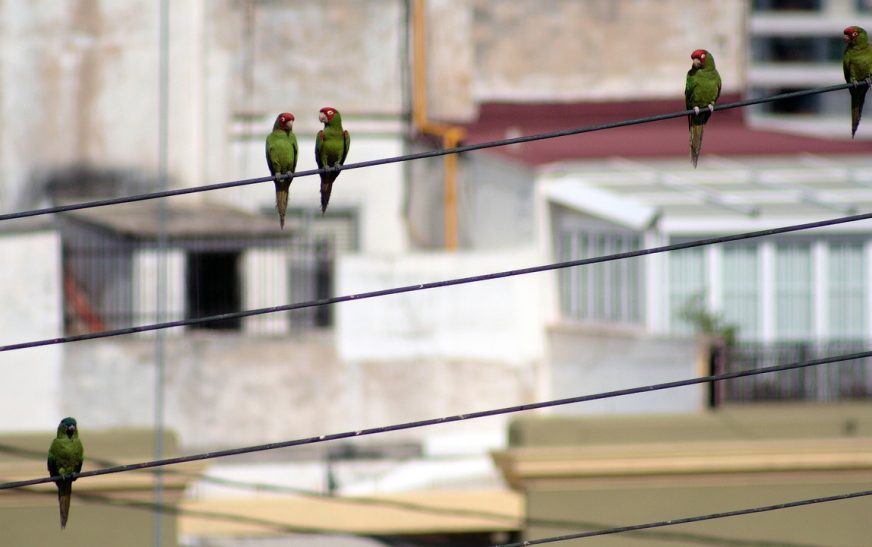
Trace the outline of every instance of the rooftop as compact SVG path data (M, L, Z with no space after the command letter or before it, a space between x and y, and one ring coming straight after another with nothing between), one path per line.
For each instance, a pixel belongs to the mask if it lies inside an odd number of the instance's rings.
M593 103L486 103L481 106L478 120L467 125L467 144L574 127L579 127L678 111L684 108L683 98L676 99ZM683 117L668 120L555 139L550 139L491 149L491 153L507 156L527 164L536 166L576 159L601 159L616 156L631 158L684 158L689 156L687 122ZM714 113L706 127L700 166L704 167L706 155L741 156L779 155L806 153L829 155L836 154L872 154L872 141L851 140L846 116L844 138L819 138L751 128L745 122L743 109L733 109ZM740 96L721 96L721 103L737 101Z

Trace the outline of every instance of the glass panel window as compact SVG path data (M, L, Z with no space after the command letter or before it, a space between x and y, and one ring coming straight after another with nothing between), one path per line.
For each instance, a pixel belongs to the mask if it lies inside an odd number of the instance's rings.
M703 248L692 248L669 253L669 302L671 331L677 334L693 334L694 326L687 322L683 316L686 310L694 304L694 300L705 296L706 287L706 278L705 257Z
M726 323L738 327L738 337L744 339L757 339L760 334L760 295L758 246L753 244L740 244L723 246L723 299L723 316Z
M565 268L559 271L560 308L563 316L572 319L627 323L638 323L642 321L641 264L640 259L628 259L571 268ZM568 229L559 232L556 248L559 261L601 256L639 249L640 244L639 235L579 229Z
M805 339L811 337L813 332L813 272L810 243L785 243L776 245L775 270L775 321L776 337L783 340Z
M866 330L864 309L866 300L864 287L865 271L863 247L862 243L829 243L828 292L829 304L828 316L829 338L833 340L855 340L864 338Z

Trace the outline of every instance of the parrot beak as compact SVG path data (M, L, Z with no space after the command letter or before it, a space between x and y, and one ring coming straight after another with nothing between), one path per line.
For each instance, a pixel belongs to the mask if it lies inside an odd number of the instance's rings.
M66 432L67 436L71 438L72 436L76 431L76 426L74 425L70 425L66 428Z
M319 121L322 123L327 123L328 121L327 117L323 112L319 112Z
M701 59L695 58L692 61L693 67L695 68L699 68L703 65L702 64L700 60Z

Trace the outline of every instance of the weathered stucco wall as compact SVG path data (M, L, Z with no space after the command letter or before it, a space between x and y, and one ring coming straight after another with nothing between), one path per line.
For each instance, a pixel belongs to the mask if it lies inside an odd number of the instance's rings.
M400 116L405 106L405 9L402 0L336 0L284 3L226 0L182 0L170 3L169 50L169 174L174 185L185 186L228 180L246 169L247 156L232 153L238 138L258 141L255 176L265 174L262 139L270 129L276 113L289 110L297 114L302 132L315 133L318 109L331 105L350 116ZM44 194L36 183L50 169L81 162L155 175L158 161L159 19L158 4L142 0L111 2L79 0L51 3L15 1L0 3L0 209L9 210L34 206Z
M496 0L461 0L454 2L432 2L428 27L431 110L434 116L450 119L469 119L475 116L476 101L568 101L611 100L682 96L692 50L708 48L716 58L726 93L744 89L745 29L746 0L556 0L518 1Z
M494 361L432 358L351 362L338 359L331 335L312 331L292 338L257 338L215 333L197 333L167 340L166 387L166 426L176 432L182 449L264 443L517 404L534 400L529 371ZM154 340L125 338L65 345L61 378L64 388L60 398L62 411L75 415L84 430L153 425ZM498 418L392 434L378 439L382 443L422 440L432 441L475 431L485 442L505 432L505 419Z

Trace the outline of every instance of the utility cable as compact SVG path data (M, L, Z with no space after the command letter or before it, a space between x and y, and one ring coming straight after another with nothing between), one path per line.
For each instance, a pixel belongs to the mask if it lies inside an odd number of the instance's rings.
M813 222L710 238L589 258L552 263L531 267L393 288L256 309L128 327L117 329L17 343L0 346L0 352L132 334L193 325L208 322L235 319L322 306L431 289L453 286L600 263L685 249L794 232L872 219L872 212Z
M163 474L188 478L192 481L201 481L230 488L248 491L277 493L327 501L331 503L353 505L371 508L387 508L452 517L495 520L513 523L520 521L518 515L478 509L465 509L437 506L424 503L383 497L334 495L314 490L271 483L243 481L221 477L202 472L187 471L182 469L164 469ZM723 547L822 547L811 543L773 542L760 539L741 539L683 531L642 531L635 536L643 539L681 541L685 543ZM609 525L604 522L523 517L523 524L528 525L568 529L583 529L602 528ZM45 452L0 443L0 452L29 459L45 459ZM120 465L115 461L103 458L88 457L90 463L106 467ZM130 502L130 507L154 510L153 503L125 499ZM21 487L18 492L49 494L54 492ZM171 510L181 515L188 515L188 510L179 506L168 506ZM215 515L226 517L221 520L236 521L237 515L220 513ZM101 502L98 493L90 501ZM144 469L145 473L153 473L155 469ZM200 516L198 512L190 516ZM266 527L271 523L263 522Z
M190 462L279 449L419 428L461 421L592 401L632 395L763 374L812 367L827 364L872 357L872 350L856 353L772 366L751 370L737 371L593 394L513 406L391 425L272 443L221 450L184 456L116 466L73 474L74 478L104 475L173 465ZM64 477L55 476L11 482L0 483L0 490L10 489L51 482Z
M872 490L867 490L856 492L815 498L764 506L710 514L692 517L681 518L593 531L562 535L493 546L494 547L520 547L573 540L598 536L609 535L697 522L772 511L810 505L858 498L872 495Z
M294 174L296 178L340 170L344 171L456 154L541 140L551 139L677 118L693 114L693 109L587 126L546 132L530 135L471 144L379 159L347 164L342 166L301 171ZM274 181L273 177L266 176L193 187L184 188L49 207L4 214L0 214L0 221L113 205L202 192ZM851 88L854 84L837 84L823 87L801 90L718 105L713 110L719 111L836 91ZM858 82L857 87L868 87L867 82Z

